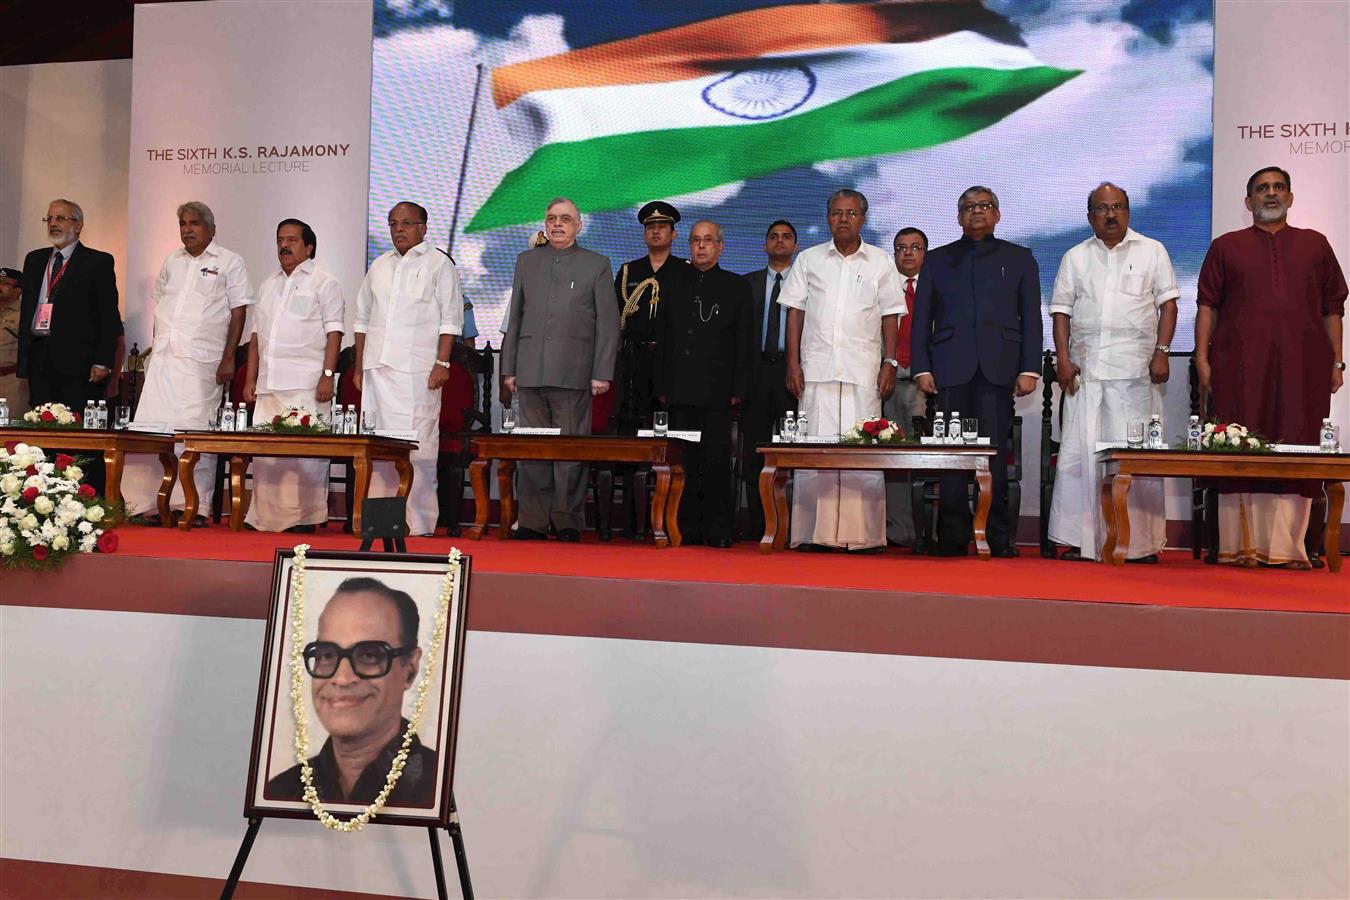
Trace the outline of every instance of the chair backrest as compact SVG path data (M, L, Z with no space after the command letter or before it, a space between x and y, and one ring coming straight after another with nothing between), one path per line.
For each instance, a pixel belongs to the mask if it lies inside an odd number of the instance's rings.
M491 431L491 401L493 386L494 358L490 343L480 351L457 342L452 351L449 382L442 388L440 422L441 452L458 452L468 447L467 438L471 433Z
M344 406L351 405L357 406L359 412L361 400L361 391L354 385L355 346L349 346L342 349L339 354L336 368L337 380L335 395L336 401Z
M616 402L615 398L616 392L612 389L592 398L591 404L592 410L592 417L591 428L592 434L612 434L618 428L615 420Z
M237 404L243 400L243 390L247 380L248 342L239 345L235 353L235 372L229 386L228 399L233 403Z

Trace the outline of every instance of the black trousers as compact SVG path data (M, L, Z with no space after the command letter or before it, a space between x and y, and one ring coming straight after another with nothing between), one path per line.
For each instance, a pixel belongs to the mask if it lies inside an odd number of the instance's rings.
M30 403L33 408L45 403L61 403L83 417L87 401L103 399L107 386L107 381L95 383L89 381L89 366L71 376L61 375L51 366L46 351L46 339L36 337L30 348L29 385ZM92 459L86 459L82 468L85 474L84 480L102 496L106 486L104 463L101 457L96 456ZM58 448L43 446L50 460ZM17 418L27 410L11 411L11 416ZM88 457L88 450L70 455ZM109 412L110 419L116 413L110 407ZM51 436L58 438L59 431Z
M718 409L673 404L670 409L670 429L675 430L697 430L702 432L700 442L687 446L684 459L686 481L678 518L682 537L687 540L730 538L732 521L731 460L731 416L729 407Z
M1013 385L990 384L978 370L971 382L939 389L936 408L949 416L957 410L962 418L978 417L980 437L989 437L994 448L1002 448L1006 442L1013 412ZM973 538L973 515L968 499L971 475L951 474L940 477L940 500L939 543L966 547ZM1004 549L1013 544L1013 524L1007 502L1007 462L1005 453L1001 452L989 461L993 484L992 501L987 528L987 540L992 550Z
M786 357L761 362L752 394L743 405L741 415L743 439L741 473L747 498L748 530L742 537L758 541L763 535L765 528L765 515L759 492L759 479L763 466L763 456L756 451L758 446L770 443L778 420L789 409L797 410L798 400L786 388Z

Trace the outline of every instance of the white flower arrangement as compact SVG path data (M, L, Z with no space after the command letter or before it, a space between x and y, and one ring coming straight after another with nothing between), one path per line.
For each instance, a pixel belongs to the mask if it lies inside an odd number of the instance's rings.
M22 419L26 426L39 428L70 429L81 427L81 416L63 404L57 403L42 404L23 414Z
M1220 423L1210 422L1205 424L1201 438L1201 449L1205 451L1248 452L1270 452L1272 448L1270 442L1238 423Z
M0 450L0 564L9 568L22 566L40 568L55 565L71 553L114 552L119 540L112 530L115 519L105 500L97 496L91 486L81 483L83 473L70 456L59 454L49 461L41 448L23 443L7 443Z
M302 407L292 407L283 414L274 415L270 421L255 423L255 430L279 433L317 434L328 433L329 429L319 414Z
M858 420L852 428L842 436L842 442L850 444L898 444L904 442L905 435L898 422L894 422L884 418Z

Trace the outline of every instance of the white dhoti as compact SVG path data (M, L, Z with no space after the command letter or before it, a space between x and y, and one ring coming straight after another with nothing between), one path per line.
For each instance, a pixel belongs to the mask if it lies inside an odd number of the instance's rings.
M407 505L407 524L412 535L432 534L438 519L437 484L437 461L439 450L440 391L426 388L427 372L409 373L383 366L363 371L362 410L373 416L375 429L383 430L416 431L418 448L409 455L414 468L414 479ZM368 497L393 496L397 495L398 475L392 463L378 461L373 468Z
M809 543L851 549L885 546L885 482L882 472L870 472L798 470L794 476L794 496L791 520L791 546ZM808 418L809 432L814 435L838 435L851 428L859 419L879 417L882 404L875 385L863 386L840 382L806 382L799 406Z
M1095 460L1096 443L1126 441L1128 421L1143 420L1162 412L1160 388L1147 378L1084 381L1076 393L1066 396L1049 523L1050 540L1078 548L1084 557L1098 559L1107 534L1100 499L1101 471ZM1130 540L1126 558L1138 558L1159 552L1165 545L1166 514L1163 480L1159 478L1133 478L1128 496Z
M1261 493L1228 493L1219 495L1218 512L1219 536L1219 559L1221 563L1305 564L1309 562L1304 541L1311 514L1311 499L1297 495Z
M253 493L245 522L258 530L279 532L298 525L310 525L324 523L328 517L328 484L331 461L326 459L294 459L255 457L250 468L253 481ZM317 411L314 388L296 390L259 393L256 400L254 422L266 422L294 407Z
M139 423L166 423L169 429L207 429L213 411L221 404L223 386L216 383L217 365L156 352L149 360L135 419ZM154 515L157 508L157 494L163 478L163 469L157 458L140 454L127 457L122 478L122 492L128 515ZM194 468L194 481L199 497L198 515L207 515L214 496L216 455L202 455ZM171 508L181 511L184 506L182 484L176 482L171 499ZM180 443L175 449L181 455L183 447Z

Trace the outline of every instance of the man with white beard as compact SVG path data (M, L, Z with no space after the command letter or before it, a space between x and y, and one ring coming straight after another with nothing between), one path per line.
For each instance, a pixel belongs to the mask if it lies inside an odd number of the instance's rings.
M1169 256L1163 244L1129 229L1129 198L1124 190L1107 181L1088 194L1087 217L1095 235L1070 249L1062 258L1050 305L1056 351L1056 378L1065 395L1061 440L1049 526L1050 539L1070 547L1061 559L1097 560L1106 532L1099 496L1099 475L1094 459L1096 443L1126 440L1128 422L1161 413L1161 387L1169 378L1169 345L1176 326L1179 291ZM1129 496L1131 537L1127 560L1154 563L1165 542L1164 494L1161 478L1137 478Z

